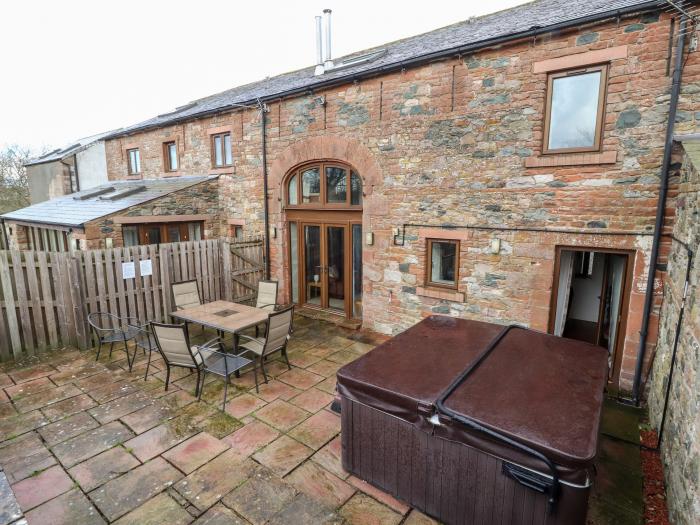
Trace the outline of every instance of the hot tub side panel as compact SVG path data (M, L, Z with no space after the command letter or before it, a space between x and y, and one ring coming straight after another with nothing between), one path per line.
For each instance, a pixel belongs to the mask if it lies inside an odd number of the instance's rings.
M554 512L547 512L547 496L527 488L502 473L504 461L470 446L433 436L407 422L341 396L341 421L342 459L344 469L426 513L448 524L522 525L570 525L585 524L589 489L580 489L562 485L559 500Z

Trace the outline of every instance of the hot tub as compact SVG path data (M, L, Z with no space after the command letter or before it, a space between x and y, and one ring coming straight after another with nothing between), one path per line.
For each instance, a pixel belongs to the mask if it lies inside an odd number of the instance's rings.
M608 359L605 348L513 326L509 327L442 316L431 316L337 371L341 407L342 462L346 470L447 524L584 524L593 476Z

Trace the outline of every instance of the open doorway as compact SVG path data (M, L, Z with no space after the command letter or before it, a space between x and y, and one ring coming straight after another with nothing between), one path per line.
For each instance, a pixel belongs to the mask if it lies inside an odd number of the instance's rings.
M552 295L553 303L550 319L550 332L556 335L587 342L607 349L609 356L609 381L617 385L624 341L626 314L628 307L631 278L630 273L632 253L621 251L558 247L555 268L554 290Z

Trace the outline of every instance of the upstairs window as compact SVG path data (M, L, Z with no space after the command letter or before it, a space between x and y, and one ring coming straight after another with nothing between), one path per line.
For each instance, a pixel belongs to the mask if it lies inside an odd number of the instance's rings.
M329 162L305 166L291 173L287 180L286 187L286 202L288 206L341 208L342 207L360 207L362 203L362 184L360 176L348 166L342 164Z
M544 136L543 153L561 153L598 151L600 147L604 105L607 67L603 65L581 69L549 74L548 81Z
M138 148L127 150L128 156L128 169L129 175L137 175L141 173L141 169L140 152Z
M175 141L164 143L164 159L165 171L169 172L173 172L178 170L178 162L177 145Z
M218 134L212 135L212 165L216 168L232 166L231 133L222 133Z
M427 246L426 263L427 271L426 285L452 288L457 288L458 279L459 257L459 241L455 240L445 240L427 239Z

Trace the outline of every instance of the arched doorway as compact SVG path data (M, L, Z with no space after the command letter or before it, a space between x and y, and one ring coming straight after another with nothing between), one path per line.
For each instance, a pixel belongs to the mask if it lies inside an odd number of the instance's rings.
M302 164L289 172L283 182L284 209L288 226L289 266L289 276L292 302L308 308L321 309L351 318L360 319L362 314L362 181L355 169L346 163L330 160L323 160Z

